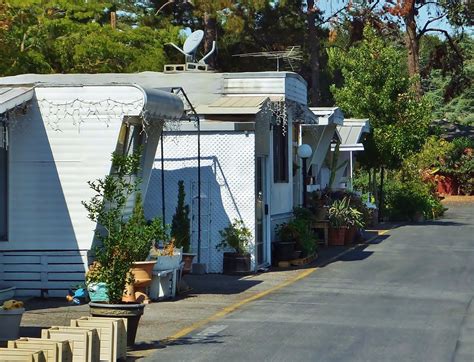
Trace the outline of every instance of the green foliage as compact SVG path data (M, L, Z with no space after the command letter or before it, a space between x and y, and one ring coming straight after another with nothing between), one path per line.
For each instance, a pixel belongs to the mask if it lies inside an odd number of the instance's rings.
M424 178L427 171L434 172L441 169L445 163L445 159L454 145L447 141L431 135L427 140L423 147L419 152L408 157L404 160L401 169L401 173L402 179L417 180Z
M426 95L430 100L433 105L433 117L436 119L446 119L450 121L466 125L474 125L474 88L472 84L474 77L474 39L470 36L466 35L457 41L458 53L454 52L446 41L434 47L428 48L430 51L429 57L426 61L425 69L426 77L424 81L424 87L426 91Z
M350 209L350 197L345 197L341 200L334 200L329 209L329 220L331 227L335 228L339 228L348 226L348 222Z
M277 225L275 229L276 234L279 240L283 242L295 242L297 249L302 251L305 256L311 255L315 252L317 247L315 235L313 233L310 227L311 220L313 219L313 215L310 210L303 208L295 208L293 211L295 218L288 222Z
M386 183L384 187L385 199L385 206L386 210L384 214L388 216L390 220L399 221L415 220L421 215L428 219L439 217L443 214L444 209L438 198L434 194L428 185L419 180L414 180L402 182L394 178Z
M98 243L94 248L95 260L94 264L86 278L88 283L97 282L106 282L109 303L120 303L127 282L133 282L133 277L129 272L133 262L145 260L154 242L158 239L165 239L166 231L160 219L154 219L148 224L144 216L141 196L138 192L141 179L137 178L141 157L141 151L136 151L132 155L124 156L113 153L112 162L113 173L95 181L89 181L88 184L95 194L88 202L82 202L88 213L89 219L98 224L95 233ZM125 210L132 196L136 194L135 205L131 216L127 216Z
M187 253L190 251L190 232L189 205L185 204L185 198L186 196L184 188L184 181L179 179L178 184L178 199L176 209L172 219L171 230L171 237L174 238L176 247L180 248L182 247L184 252Z
M369 118L373 131L366 145L366 154L372 158L366 161L367 165L378 166L383 165L388 168L398 168L405 157L419 150L427 137L430 113L429 102L424 98L418 99L411 89L411 80L407 77L405 54L403 50L379 37L373 29L366 27L364 31L364 40L346 51L334 48L329 50L330 63L333 68L341 70L344 81L343 87L332 86L331 90L337 103L347 115L359 118Z
M252 237L250 230L245 226L242 220L235 220L222 230L219 231L222 238L221 242L215 247L219 250L222 250L228 248L234 249L236 253L241 254L248 254L248 247Z
M86 73L107 72L133 72L149 70L161 71L167 58L162 45L179 39L179 29L168 24L157 30L150 27L136 26L120 20L115 30L109 25L110 9L120 10L122 6L127 10L130 5L101 1L28 1L7 1L4 5L0 5L0 47L5 50L0 53L0 75L11 75L23 73L73 73L82 72Z

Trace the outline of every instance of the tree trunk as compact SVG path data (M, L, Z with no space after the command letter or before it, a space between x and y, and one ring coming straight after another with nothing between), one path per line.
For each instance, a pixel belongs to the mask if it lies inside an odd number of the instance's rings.
M204 15L204 50L205 54L211 51L212 47L213 41L216 41L216 35L217 31L216 27L217 23L216 18L211 15L207 12ZM216 59L215 53L208 58L206 62L211 68L216 69L217 64Z
M415 2L414 0L407 15L405 15L404 20L406 29L405 38L405 45L407 50L408 56L407 62L408 68L408 72L410 77L415 77L414 89L417 94L420 95L422 94L420 78L420 72L419 49L419 39L417 35L417 30L415 14L416 13L415 6Z
M318 36L315 22L316 20L316 10L314 6L314 1L307 1L308 8L307 12L308 32L308 38L310 57L311 76L310 97L310 103L313 107L319 105L321 99L320 94L320 40Z

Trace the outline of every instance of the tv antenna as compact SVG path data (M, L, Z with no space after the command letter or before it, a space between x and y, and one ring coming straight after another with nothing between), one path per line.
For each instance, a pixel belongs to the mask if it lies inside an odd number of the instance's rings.
M291 46L282 51L266 51L250 53L236 54L232 56L245 58L256 57L261 57L272 60L276 60L276 70L280 72L280 61L282 60L289 65L292 71L294 71L297 64L303 60L303 55L300 46Z
M188 70L208 70L208 66L205 61L216 51L216 43L217 42L213 41L211 50L205 55L201 59L197 60L197 50L204 37L204 30L196 30L187 37L185 41L182 49L173 43L168 43L172 46L185 56L185 65L175 65L177 66L169 65L165 65L165 71Z

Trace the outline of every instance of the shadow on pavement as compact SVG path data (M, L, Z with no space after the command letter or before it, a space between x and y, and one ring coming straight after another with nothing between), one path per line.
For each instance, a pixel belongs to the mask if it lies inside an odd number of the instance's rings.
M188 294L183 296L186 298L190 297L194 294L238 294L261 283L261 281L255 280L249 280L243 279L243 276L237 275L209 274L204 275L185 275L184 280L191 289Z

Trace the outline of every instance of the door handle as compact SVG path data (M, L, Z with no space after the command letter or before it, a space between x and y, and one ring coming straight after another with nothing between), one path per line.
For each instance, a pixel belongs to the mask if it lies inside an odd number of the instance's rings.
M264 211L266 216L267 215L269 214L269 209L268 204L265 204Z

